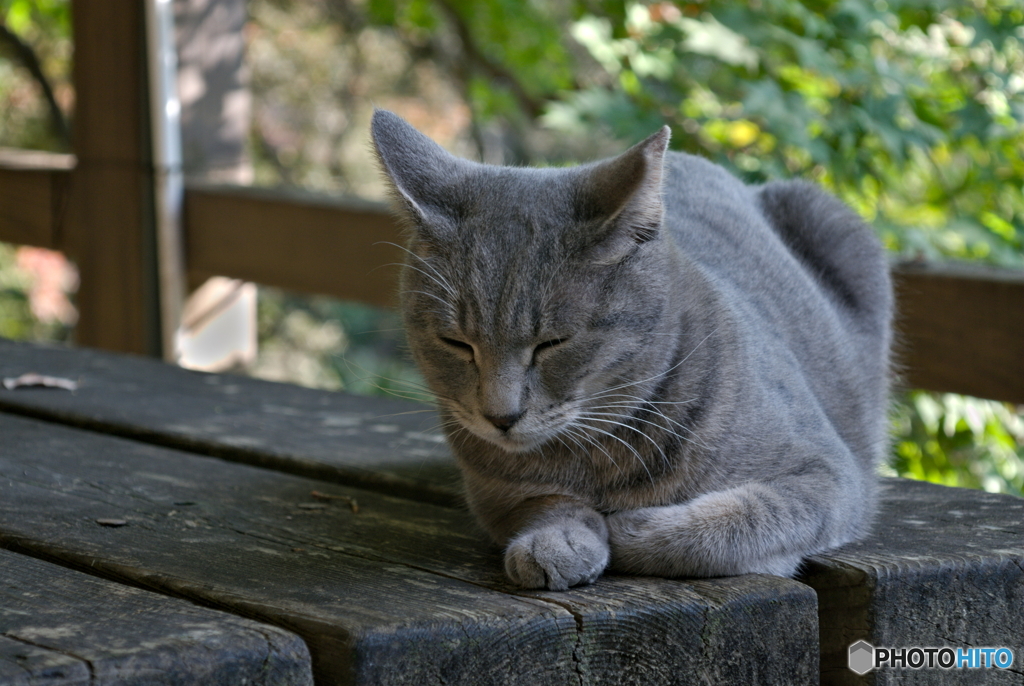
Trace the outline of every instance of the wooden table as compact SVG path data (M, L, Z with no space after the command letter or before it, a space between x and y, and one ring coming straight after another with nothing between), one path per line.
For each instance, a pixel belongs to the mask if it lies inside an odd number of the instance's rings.
M1011 646L1024 662L1024 501L1015 498L887 479L877 533L863 542L811 560L799 581L755 575L702 581L608 576L589 587L562 593L521 591L503 579L500 552L486 541L460 504L457 475L432 413L403 402L353 397L236 377L191 373L153 360L0 341L0 378L31 372L76 380L77 391L39 388L0 389L0 618L0 684L250 683L255 684L744 684L891 683L897 671L858 676L846 668L847 646L861 638L877 646L942 645ZM909 671L913 683L968 683L977 673ZM1021 683L1021 672L993 674L994 683Z

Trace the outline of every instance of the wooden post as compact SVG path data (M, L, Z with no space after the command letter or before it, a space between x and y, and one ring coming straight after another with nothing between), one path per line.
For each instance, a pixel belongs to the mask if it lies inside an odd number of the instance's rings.
M79 345L159 356L161 351L153 215L153 177L150 149L145 68L143 3L136 0L72 0L76 108L72 143L78 162L72 175L64 244L80 270L81 282L77 302L81 317L75 334Z

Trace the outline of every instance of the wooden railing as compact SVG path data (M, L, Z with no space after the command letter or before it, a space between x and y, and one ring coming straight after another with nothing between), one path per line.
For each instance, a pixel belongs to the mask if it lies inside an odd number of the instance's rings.
M394 305L397 265L402 259L400 230L384 205L314 194L258 188L188 185L185 197L185 259L188 281L196 285L211 275L223 275L305 292L325 294L381 306ZM1024 403L1024 273L972 265L896 264L893 269L898 298L897 351L903 385L908 386ZM64 227L74 164L72 157L0 150L0 240L65 250L69 248ZM112 271L128 267L112 259L105 268Z
M141 4L135 0L71 0L74 17L76 108L74 142L77 157L0 149L0 240L62 250L77 262L80 272L78 344L111 350L159 355L161 348L157 253L152 225L153 185L156 174L146 140L147 122ZM397 263L402 261L399 230L384 205L312 194L242 187L192 185L186 188L183 213L184 281L195 286L208 276L219 275L379 305L394 304ZM894 271L899 307L897 352L903 385L1024 403L1024 273L966 265L895 265Z

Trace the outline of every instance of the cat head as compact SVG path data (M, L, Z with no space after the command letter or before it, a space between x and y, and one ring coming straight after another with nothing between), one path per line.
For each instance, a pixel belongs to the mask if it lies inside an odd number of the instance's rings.
M409 230L409 256L402 277L402 308L412 354L443 408L467 431L508 451L527 451L562 434L581 414L625 400L631 384L642 380L660 355L657 351L671 292L673 247L663 234L662 176L669 133L667 126L616 158L571 168L513 168L480 164L454 157L392 113L378 109L371 124L374 145L397 207Z

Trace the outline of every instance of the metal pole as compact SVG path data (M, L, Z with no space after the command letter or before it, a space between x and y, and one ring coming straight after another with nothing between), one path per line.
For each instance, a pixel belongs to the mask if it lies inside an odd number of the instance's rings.
M172 0L145 0L147 72L149 82L150 112L155 192L155 216L162 355L166 361L177 361L176 332L179 326L185 292L182 218L183 182L180 118L180 103L177 91L177 59L174 36L174 17Z

